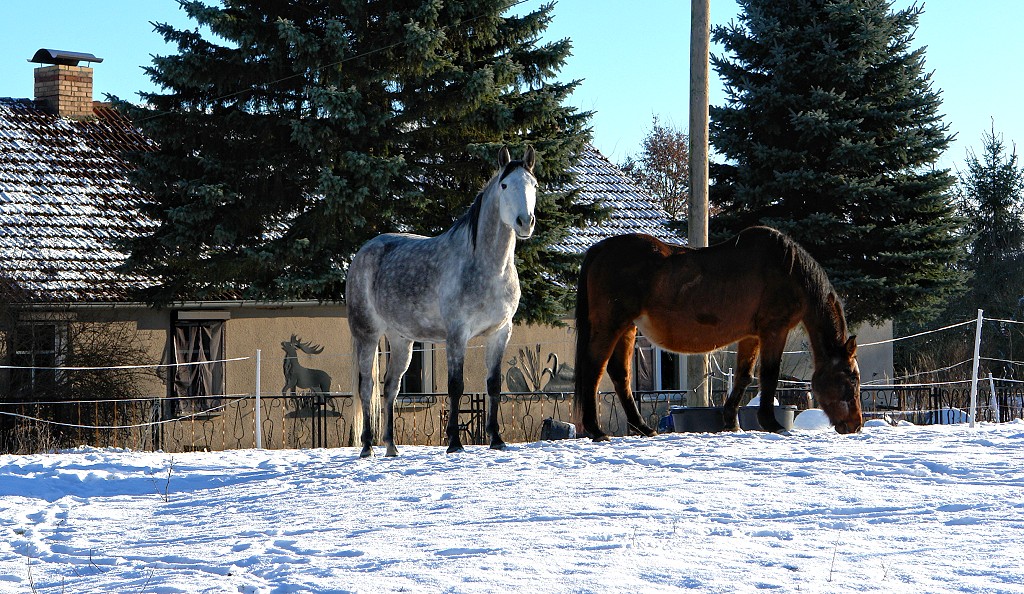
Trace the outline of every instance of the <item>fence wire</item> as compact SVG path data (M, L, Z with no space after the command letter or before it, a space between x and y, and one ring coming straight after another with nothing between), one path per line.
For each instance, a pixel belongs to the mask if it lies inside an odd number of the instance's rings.
M0 402L0 453L35 451L82 445L182 451L255 448L255 427L258 422L266 448L289 448L355 446L361 407L351 393L298 391L295 395L238 394L186 397L155 395L126 399L60 400ZM940 423L962 422L970 407L970 378L923 382L907 380L952 373L973 360L964 361L887 380L873 380L862 384L861 397L866 418L880 418L889 422ZM503 436L508 442L536 441L546 420L573 422L571 395L564 392L502 393L498 414ZM446 393L401 394L396 404L396 436L399 444L444 445L449 405ZM975 420L995 422L1024 418L1024 379L994 378L979 385ZM641 412L650 426L667 430L672 406L686 404L686 390L635 392ZM485 394L472 393L464 395L458 421L464 444L485 443L483 423L487 403ZM32 367L0 365L0 369L27 369L65 372L140 369L166 369L180 366L238 363L254 357L237 357L223 360L180 364L124 365L105 367ZM601 423L612 435L625 435L630 432L614 393L603 392L598 395ZM778 395L781 403L796 405L800 410L816 405L810 392L810 382L797 378L782 378ZM712 406L723 404L730 375L713 356L715 370L703 379L712 385ZM859 348L878 346L944 332L977 323L973 320L910 335L862 344ZM1024 365L1024 361L980 356L981 361L1011 366ZM323 354L320 359L351 360L351 353ZM744 403L758 393L756 379L744 396ZM1015 323L1020 321L982 318L984 322ZM788 351L792 356L806 351Z

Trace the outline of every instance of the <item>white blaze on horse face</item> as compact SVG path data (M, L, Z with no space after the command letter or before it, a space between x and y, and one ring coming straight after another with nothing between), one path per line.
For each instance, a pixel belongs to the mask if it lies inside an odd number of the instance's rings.
M536 202L537 179L524 168L520 168L500 181L499 192L500 215L503 223L512 228L518 239L527 239L533 234L535 223L534 211Z

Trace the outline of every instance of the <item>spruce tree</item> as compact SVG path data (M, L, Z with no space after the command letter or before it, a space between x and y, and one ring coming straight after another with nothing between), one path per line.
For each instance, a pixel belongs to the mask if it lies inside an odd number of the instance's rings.
M922 316L934 311L962 286L962 276L955 265L965 247L949 189L953 180L949 171L934 166L951 139L939 113L941 99L925 69L925 49L912 47L922 6L891 12L889 0L742 0L739 21L714 28L713 37L730 55L711 59L726 86L727 105L712 108L711 141L726 161L712 165L712 198L717 214L710 225L715 239L722 239L749 225L771 225L793 236L824 266L837 290L844 296L849 321L880 321L901 315Z
M542 44L539 37L553 17L553 2L521 15L507 14L508 0L387 0L376 2L321 0L223 0L217 5L181 0L181 6L198 27L189 31L158 23L155 30L178 49L177 54L155 57L147 72L160 91L141 94L143 105L116 102L155 143L153 152L138 156L137 184L151 196L144 213L156 223L153 232L130 243L126 271L155 279L143 298L154 303L232 295L252 299L341 299L348 260L365 240L385 231L440 233L462 214L494 170L499 147L507 144L516 156L530 143L539 153L537 172L543 187L566 187L568 165L589 138L589 114L563 105L578 82L552 82L571 51L569 39ZM597 206L578 203L574 193L542 193L537 202L537 234L518 248L524 297L520 318L550 321L569 306L568 287L574 286L577 261L544 248L599 215Z
M971 244L965 264L973 278L965 298L955 302L951 308L957 321L973 316L977 309L983 309L987 317L1020 319L1022 313L1019 301L1024 298L1024 168L1019 163L1015 149L1008 152L1001 135L996 133L993 125L993 130L983 136L983 153L980 158L972 151L968 151L965 171L959 175L956 189L960 211L967 222L966 232Z

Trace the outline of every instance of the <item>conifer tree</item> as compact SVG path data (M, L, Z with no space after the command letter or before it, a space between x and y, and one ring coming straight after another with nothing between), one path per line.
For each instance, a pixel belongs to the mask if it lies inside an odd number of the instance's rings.
M255 299L341 299L348 260L364 241L382 232L404 231L436 235L463 213L493 171L500 146L508 145L515 156L532 144L540 154L537 172L543 187L566 187L568 166L589 138L589 113L562 105L579 81L560 83L551 81L571 53L569 39L542 44L539 38L553 17L553 2L517 16L509 0L384 0L375 2L323 0L222 0L215 6L196 0L179 0L196 28L188 30L157 23L156 31L179 49L176 54L156 57L146 72L161 91L142 94L143 106L117 102L156 144L153 152L138 156L138 185L150 194L144 213L157 223L153 232L132 242L125 270L153 278L157 283L143 297L153 303L231 295ZM537 234L518 248L524 296L520 318L549 321L568 308L577 265L576 259L544 249L574 227L599 216L597 206L579 203L573 193L542 193L537 202Z
M1019 301L1024 299L1024 167L1019 164L1015 149L1008 152L1001 134L996 134L994 128L983 136L983 153L980 158L972 151L968 151L965 171L959 175L956 190L960 211L967 222L966 230L970 246L965 264L973 278L965 298L954 303L952 308L958 321L974 314L977 309L983 309L988 317L1007 319L1020 317L1022 312Z
M962 276L955 265L965 246L949 189L953 180L948 170L934 167L951 138L939 112L941 99L925 69L925 49L911 47L922 7L915 5L893 13L888 0L739 0L742 10L739 21L714 28L713 37L730 55L711 59L726 85L727 105L712 108L711 141L726 161L712 165L712 200L717 211L710 228L718 240L756 223L773 226L795 237L826 269L835 287L844 296L849 321L880 321L900 315L921 316L934 311L962 286Z

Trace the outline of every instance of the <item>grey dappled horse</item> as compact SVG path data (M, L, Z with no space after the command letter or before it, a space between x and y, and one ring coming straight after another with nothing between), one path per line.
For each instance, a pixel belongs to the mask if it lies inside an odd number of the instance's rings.
M521 160L512 161L507 148L500 150L497 173L488 182L468 210L447 232L435 237L396 233L381 235L365 243L353 259L348 274L346 297L358 368L358 389L363 411L362 458L372 455L373 425L371 421L374 361L382 334L390 343L391 355L384 382L385 401L383 435L387 457L399 454L394 442L394 403L403 377L411 361L413 342L447 342L448 386L450 413L446 429L449 453L462 450L458 422L459 403L464 391L464 356L469 339L486 335L487 388L489 399L486 428L492 449L505 449L497 421L501 379L500 368L520 296L520 285L514 261L515 240L529 238L534 231L537 181L533 174L536 156L531 146Z

